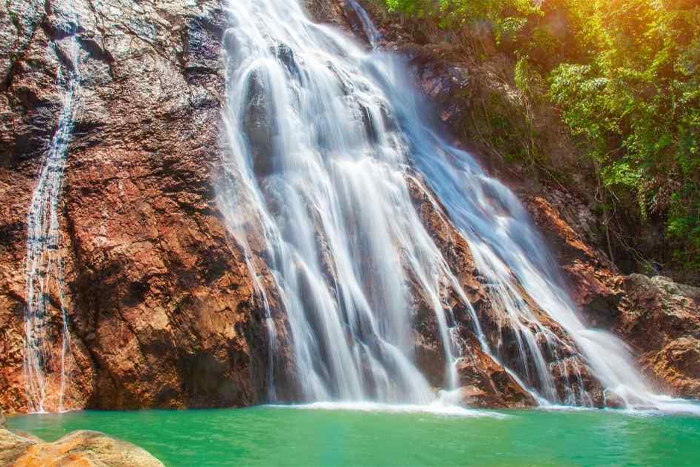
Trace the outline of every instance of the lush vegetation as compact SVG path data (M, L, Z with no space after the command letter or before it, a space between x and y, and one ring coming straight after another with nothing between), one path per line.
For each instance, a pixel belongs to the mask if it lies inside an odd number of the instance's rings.
M581 156L590 158L603 193L599 207L618 225L619 238L623 241L631 218L641 232L647 224L662 225L665 238L664 262L672 263L676 269L700 271L700 0L488 0L384 0L390 10L430 20L444 31L450 31L474 51L474 42L483 42L486 33L493 53L506 54L515 63L513 81L528 97L556 106L562 120L581 144ZM481 47L482 59L488 59L487 48Z

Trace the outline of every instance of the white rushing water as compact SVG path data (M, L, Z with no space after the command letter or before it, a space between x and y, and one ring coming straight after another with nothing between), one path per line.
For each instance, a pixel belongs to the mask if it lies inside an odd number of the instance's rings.
M61 235L58 212L66 162L67 151L73 127L75 108L80 86L80 77L78 73L78 43L75 37L75 24L71 22L68 52L72 62L70 66L62 65L59 70L58 83L64 90L62 106L59 114L57 127L42 163L28 213L28 230L26 260L26 290L24 372L27 399L32 412L44 412L50 409L46 404L49 388L49 373L58 373L60 378L57 404L52 410L65 411L64 400L68 376L67 357L70 352L70 336L65 301L62 257L60 253ZM61 341L61 353L56 356L52 342L52 328L56 319L50 310L58 308L59 314ZM51 303L52 298L57 298L57 303Z
M353 0L348 3L358 13L373 50L369 52L332 27L312 23L296 0L229 0L227 7L230 23L225 39L227 66L227 106L224 115L230 157L226 164L227 182L218 188L221 209L235 238L245 252L250 273L265 304L272 356L277 339L267 295L252 258L262 251L273 274L276 290L289 322L299 387L304 401L374 401L384 403L431 404L437 399L414 361L416 291L424 297L438 325L445 361L445 390L457 388L456 362L470 352L456 337L460 329L443 300L446 289L454 290L467 306L483 351L507 366L512 375L544 404L591 405L576 358L562 357L579 354L610 395L628 406L689 410L685 402L652 394L636 370L623 343L608 333L588 329L580 319L544 243L513 193L498 181L487 176L470 155L448 144L428 123L426 106L421 102L400 59L375 49L379 36L364 10ZM409 194L409 179L437 197L435 209L452 222L468 243L491 298L501 334L514 340L519 351L515 359L503 352L501 339L487 337L447 261L424 227ZM526 299L524 291L569 335L574 346L544 325ZM566 375L562 394L555 385L556 373Z
M445 404L438 399L428 404L415 405L413 404L385 404L373 402L316 402L307 404L287 405L273 405L269 407L284 409L305 410L317 410L340 411L381 413L413 414L427 414L441 416L474 418L472 417L483 417L499 419L507 419L511 417L501 413L489 411L484 411L469 409L452 404Z

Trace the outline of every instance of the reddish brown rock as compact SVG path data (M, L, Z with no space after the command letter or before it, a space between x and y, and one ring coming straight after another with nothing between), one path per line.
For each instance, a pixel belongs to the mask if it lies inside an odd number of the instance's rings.
M516 381L516 376L538 391L542 389L537 378L527 379L528 374L535 375L537 371L531 358L526 369L521 363L521 350L512 325L499 310L493 298L487 291L482 278L474 263L467 241L453 227L443 209L433 203L435 196L426 191L419 183L418 178L408 178L412 198L427 230L446 259L469 301L465 303L451 286L447 286L443 302L446 314L454 317L461 341L462 357L458 365L460 384L466 388L469 395L465 400L468 404L484 407L519 407L535 405L534 398ZM524 290L519 289L520 294L545 330L557 338L559 342L554 352L541 334L534 330L540 350L552 372L557 394L562 402L570 396L568 388L582 384L594 404L603 405L602 388L579 355L576 345L560 326L549 317ZM414 285L417 300L418 364L434 385L444 386L444 354L434 313L421 295L419 286ZM476 334L475 316L492 351L496 350L501 364L485 353ZM512 370L512 374L505 370L503 363Z
M624 279L623 286L625 296L620 306L621 310L614 329L638 350L640 363L653 380L662 386L667 386L677 395L696 399L700 398L700 301L700 289L693 287L676 284L669 279L659 276L651 278L635 274Z
M591 326L611 330L631 345L638 362L652 384L656 385L658 390L689 398L700 398L700 375L698 371L698 349L700 345L700 289L675 283L669 279L659 276L651 278L640 274L625 276L599 251L585 242L581 233L582 229L574 230L561 211L541 197L530 197L526 204L535 222L548 241L568 281L572 295L581 309L582 316ZM569 206L581 208L582 203L571 196L553 191L550 196Z
M68 386L65 408L193 407L252 404L265 392L266 337L260 309L242 257L229 235L216 205L213 176L223 160L218 137L224 78L219 47L225 26L224 14L217 0L191 7L187 2L143 3L136 12L128 1L106 5L75 2L72 7L81 12L79 70L82 78L59 209L71 340L71 351L67 360ZM27 410L22 373L26 220L36 174L56 124L63 90L55 81L62 58L54 51L66 46L61 29L62 6L49 3L27 17L27 27L18 28L14 48L22 52L8 62L3 54L2 70L9 69L0 92L0 121L3 126L0 159L0 199L0 230L0 406L9 411ZM54 355L59 351L61 323L54 287L48 320ZM54 362L46 368L50 394L57 394L60 370ZM46 408L55 409L58 402L52 397ZM18 8L10 2L1 8Z
M466 354L460 361L457 368L462 392L461 396L464 403L471 407L490 408L518 408L531 407L537 405L533 397L518 384L511 374L480 349L479 343L472 339Z
M58 467L75 467L90 466L113 467L163 467L163 464L143 449L129 443L109 437L101 433L92 431L79 431L73 432L52 443L47 443L29 434L17 433L0 428L0 462L3 466L12 467L31 467L35 466Z
M673 388L675 394L684 397L697 399L700 392L700 339L688 337L683 337L671 341L659 351L646 358L645 369Z

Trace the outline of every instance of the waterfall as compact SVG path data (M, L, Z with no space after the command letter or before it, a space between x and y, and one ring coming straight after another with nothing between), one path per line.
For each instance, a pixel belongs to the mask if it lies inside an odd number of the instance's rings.
M30 410L36 412L44 412L48 409L46 405L49 389L49 373L60 372L57 408L58 412L65 411L64 399L68 376L66 362L70 349L70 338L64 289L63 263L60 252L61 236L58 213L68 147L73 127L76 102L80 87L80 78L78 68L78 46L75 23L70 23L69 54L71 65L60 64L57 80L59 85L65 89L57 127L42 163L29 208L27 221L28 229L26 258L25 263L26 287L24 370L26 393ZM61 342L60 361L57 369L50 334L53 318L50 309L53 305L59 309ZM52 305L53 292L58 302ZM55 42L52 46L60 57Z
M363 31L370 45L373 49L377 47L382 38L381 34L374 25L365 9L354 0L346 0L348 5L357 15L361 23Z
M222 207L235 238L251 258L250 245L261 242L289 323L300 393L303 400L377 400L387 402L427 403L434 398L430 387L413 362L412 298L409 289L409 274L421 282L439 323L445 355L448 386L455 386L453 346L440 298L441 280L449 269L413 209L406 180L407 160L400 150L400 134L385 129L383 111L391 108L378 87L363 71L365 53L338 32L310 22L296 2L261 2L235 1L227 6L232 27L226 33L228 105L224 117L231 154L227 165L230 181Z
M227 104L223 113L228 147L224 181L218 188L219 204L234 237L243 250L258 293L264 300L271 355L275 354L277 338L265 287L251 258L262 254L274 279L274 291L287 318L300 394L303 401L368 401L425 404L436 397L417 366L414 351L416 293L424 297L437 324L445 364L443 390L459 387L456 365L469 351L459 339L459 325L443 300L445 291L453 289L467 308L481 349L506 368L512 376L543 404L592 405L582 378L584 364L606 390L628 407L650 407L674 410L685 402L653 394L638 373L623 343L609 333L588 329L581 320L545 244L511 190L485 174L469 154L448 144L426 119L427 108L414 89L402 59L375 49L379 36L364 10L353 0L348 2L361 18L373 50L368 52L332 27L312 23L296 0L231 0L226 4L230 27L225 34ZM514 359L504 354L501 339L487 336L455 274L424 225L411 199L409 181L419 187L466 241L489 294L498 323L515 340L519 355ZM540 318L543 311L565 334L556 333ZM556 388L555 372L565 375L562 392Z

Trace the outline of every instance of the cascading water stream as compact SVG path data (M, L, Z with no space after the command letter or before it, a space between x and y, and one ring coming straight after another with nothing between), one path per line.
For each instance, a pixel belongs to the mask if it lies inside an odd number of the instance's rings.
M58 84L65 88L58 124L42 164L29 209L27 222L28 228L26 263L26 289L24 373L27 397L31 411L43 413L47 410L45 404L49 395L48 372L61 372L57 406L59 412L65 411L64 400L67 381L66 361L70 350L70 336L64 292L64 280L62 259L59 253L61 238L58 210L63 183L67 152L73 127L76 102L80 87L80 78L78 70L78 43L76 39L76 23L70 23L70 40L69 54L71 66L61 65L59 69ZM61 329L61 343L60 362L57 369L51 343L50 328L54 319L51 315L52 293L56 293Z
M504 365L519 382L542 402L591 405L578 365L574 359L547 359L541 341L552 355L579 353L603 386L630 407L687 408L683 402L651 393L631 362L624 345L610 334L587 329L579 318L546 247L520 204L507 188L484 173L470 155L446 143L422 117L425 107L414 90L402 61L375 49L369 54L338 31L310 21L296 0L229 0L227 7L230 25L225 37L227 68L227 105L224 115L230 157L226 164L226 180L218 189L220 205L232 233L245 252L248 267L265 305L272 355L277 337L265 289L251 259L261 251L274 278L275 288L289 324L300 392L304 401L373 401L423 404L436 399L425 378L417 368L413 354L415 293L421 293L435 317L445 359L444 389L457 388L456 362L462 355L455 321L442 299L447 288L455 291L469 310L482 350ZM504 361L498 341L487 338L455 275L423 224L409 193L408 180L438 197L434 207L453 223L468 243L503 326L514 336L519 350L518 362ZM530 304L532 300L568 334L576 349L543 324ZM379 36L366 13L354 0L350 0L374 49ZM566 375L563 399L558 393L553 374L554 369Z
M363 31L370 45L374 49L378 47L379 42L382 38L381 34L374 25L366 10L354 0L345 0L350 7L357 15L361 23Z
M379 126L374 133L384 144L375 146L368 135L368 125L381 125L383 102L375 85L363 76L360 58L366 54L335 31L310 22L296 2L236 2L228 4L232 25L225 39L228 50L228 107L225 115L232 158L228 167L232 181L221 204L233 232L245 250L261 236L291 330L301 393L304 400L367 400L424 403L434 399L429 386L413 362L411 297L408 285L410 272L424 286L439 322L446 356L449 387L455 386L452 346L440 300L440 280L447 267L413 209L404 209L412 204L405 179L405 159L396 149L398 135ZM354 59L337 60L347 46Z
M422 104L414 93L408 92L412 83L407 82L405 67L396 61L386 60L383 67L373 66L373 72L397 114L409 143L410 160L445 207L450 219L468 242L477 267L490 286L490 293L500 312L524 343L521 356L535 359L541 395L540 403L559 402L550 371L546 368L545 359L536 343L537 333L543 334L552 352L557 352L558 337L540 323L520 291L520 287L572 338L595 377L600 380L606 393L613 394L628 408L654 409L700 413L700 407L684 400L657 394L651 391L636 369L626 345L613 335L604 331L587 328L580 318L547 247L515 195L501 183L486 175L470 155L448 144L418 116ZM565 389L569 396L563 402L572 405L591 405L591 399L585 392L578 368L565 368L561 371L575 373L576 383ZM487 349L498 360L497 348L493 354Z

